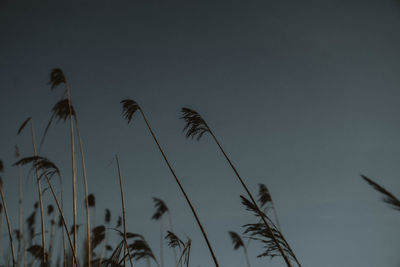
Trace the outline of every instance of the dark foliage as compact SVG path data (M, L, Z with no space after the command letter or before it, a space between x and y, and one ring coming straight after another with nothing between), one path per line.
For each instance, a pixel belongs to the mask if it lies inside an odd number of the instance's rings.
M200 140L204 133L210 132L210 130L206 123L199 114L195 111L191 109L185 107L181 109L182 116L181 119L183 119L186 123L184 128L183 131L184 133L186 130L186 134L185 134L187 138L191 137L192 138L197 137L197 140Z
M89 194L87 198L89 206L90 207L95 207L95 198L94 194Z
M128 120L128 124L133 118L133 116L136 111L141 109L140 108L139 106L134 100L128 99L124 99L126 100L123 100L119 103L123 104L123 112L122 110L123 116Z
M43 134L40 144L42 145L44 142L45 138L52 123L54 119L57 119L57 123L61 121L64 122L72 116L75 120L76 121L77 119L75 110L71 102L71 107L68 98L64 98L57 102L52 109L52 114Z
M121 216L119 216L117 221L116 228L117 228L121 227L122 223L122 219Z
M49 204L51 205L48 205L47 210L47 215L49 215L53 213L54 209L53 205Z
M180 239L172 232L171 231L167 231L167 235L165 237L166 240L168 240L168 245L172 248L178 247L181 248L185 246L185 243Z
M389 204L391 208L395 209L400 211L400 200L398 199L392 194L384 188L367 177L363 175L361 175L362 178L377 191L384 195L383 196L382 200L386 203Z
M21 166L32 163L32 169L37 168L40 172L41 170L41 176L40 174L39 178L45 175L47 175L50 179L53 175L58 174L56 175L60 176L60 172L57 166L52 162L46 158L39 156L34 156L30 157L27 157L23 158L12 165L19 165Z
M50 79L48 83L49 84L51 85L51 89L53 89L57 87L59 85L63 83L65 84L66 83L66 79L64 74L62 70L59 68L55 68L51 71L50 75Z
M153 197L154 205L156 209L156 211L153 215L152 218L153 220L157 220L161 219L161 217L166 213L164 212L168 212L168 208L165 203L165 202L158 198Z
M264 184L259 184L259 195L258 193L259 198L258 200L260 204L260 207L264 207L268 202L272 202L272 199L268 189L267 188Z
M42 260L43 255L44 251L43 247L39 245L34 245L30 246L27 250L34 258L38 260ZM47 255L46 256L47 258Z
M128 246L129 250L132 254L132 257L137 261L141 259L154 259L152 260L156 261L156 259L150 247L147 242L143 239L138 239L136 240Z
M104 220L106 224L109 224L111 220L111 213L109 209L106 209L105 212L105 216Z
M101 226L98 226L93 229L92 230L91 244L91 248L94 250L105 238L106 229L105 228L102 224Z
M229 231L229 234L231 238L232 243L234 247L234 250L236 250L240 248L240 247L244 247L244 243L239 234L235 232L231 231Z
M30 122L32 118L30 117L28 117L21 125L18 130L17 135L19 135L28 123L29 122Z
M292 259L296 260L295 256L289 245L286 241L281 233L274 224L267 216L266 214L262 212L260 213L254 205L249 200L240 195L242 203L246 209L254 213L254 215L259 217L263 216L268 223L270 228L269 230L265 223L259 223L249 224L243 225L244 230L244 234L248 234L251 239L260 241L265 249L263 253L259 254L258 257L263 257L268 256L273 257L282 255L277 245L278 241L282 249L285 254L290 256ZM275 239L275 241L272 235L273 232Z

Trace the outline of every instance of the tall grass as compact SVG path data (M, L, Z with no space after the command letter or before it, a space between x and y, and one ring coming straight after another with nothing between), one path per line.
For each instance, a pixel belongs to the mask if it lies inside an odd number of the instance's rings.
M268 232L275 244L288 267L291 267L292 265L289 258L286 254L285 251L268 222L258 205L243 179L240 175L218 140L215 135L202 117L195 111L191 109L185 107L181 109L182 115L181 119L183 119L186 123L183 131L186 131L186 138L197 138L197 140L200 140L204 134L209 133L215 142L225 158L234 172L237 178L249 197L256 211L264 223ZM299 262L297 260L294 256L296 263L300 266Z
M248 255L247 249L242 239L238 233L231 231L228 232L235 250L237 250L242 247L245 256L246 262L248 267L251 267Z
M39 173L39 171L35 165L35 167L36 181L38 193L40 210L41 224L42 250L41 248L42 256L42 263L45 267L46 266L47 256L46 249L45 228L44 210L43 205L43 201L41 185ZM34 158L38 155L37 150L36 139L35 135L34 124L32 117L28 117L22 124L18 130L17 134L19 135L28 123L30 124L31 132L31 138L33 149Z
M7 205L5 199L4 195L3 182L2 177L0 177L0 194L3 207L6 218L7 225L8 229L9 240L11 249L13 266L15 267L17 263L16 260L14 249L14 245L12 235L11 225L8 213ZM0 163L0 173L3 172L3 164L1 160Z
M133 100L129 99L126 99L121 101L123 105L123 113L124 117L128 120L128 124L132 120L133 116L136 111L140 112L160 152L170 171L174 178L193 214L197 223L206 242L208 248L213 260L216 267L219 267L219 264L207 235L201 222L188 196L176 174L174 170L168 160L163 149L162 149L160 144L153 131L143 111L139 105Z
M86 216L86 228L87 240L91 240L90 215L88 199L88 188L86 166L82 139L80 134L77 115L71 101L71 96L70 87L62 70L58 68L51 70L49 83L52 90L61 85L65 86L62 98L53 108L53 113L44 133L41 144L42 144L49 128L54 118L65 121L69 118L70 129L71 147L72 169L73 202L73 222L74 247L77 251L77 227L76 214L77 212L76 207L77 203L76 172L75 143L74 130L76 128L76 132L79 144L81 163L84 185ZM86 251L87 259L87 263L88 267L91 267L91 242L86 242L87 252ZM75 123L75 128L74 127L74 121Z

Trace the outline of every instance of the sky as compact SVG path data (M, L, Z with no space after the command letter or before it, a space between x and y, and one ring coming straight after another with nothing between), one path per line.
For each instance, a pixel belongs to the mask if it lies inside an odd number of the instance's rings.
M13 225L17 224L18 170L13 165L15 144L19 145L22 156L32 156L29 130L16 135L19 126L29 116L33 117L37 138L41 137L51 114L51 109L63 94L61 88L51 91L48 82L51 68L62 68L71 87L72 101L78 116L86 156L89 192L96 194L95 224L102 224L105 207L112 210L113 224L121 213L118 179L114 156L119 155L126 196L128 231L142 233L159 256L160 224L150 219L154 211L152 197L160 197L170 207L175 233L183 238L187 235L192 239L192 266L214 266L191 213L148 131L142 118L138 116L129 124L122 118L120 100L127 98L135 99L143 109L184 187L193 202L222 266L241 267L246 265L242 251L233 251L227 231L242 232L241 225L258 221L241 206L239 195L244 193L235 176L210 136L206 135L200 141L184 139L180 109L186 106L198 111L207 122L253 192L257 193L259 183L266 183L274 200L283 233L304 267L400 266L400 230L400 214L381 201L380 195L361 180L360 174L365 174L400 197L400 92L400 3L393 0L365 1L292 0L250 1L165 1L159 0L137 1L16 1L0 0L0 93L1 143L0 158L6 166L2 178ZM68 124L59 123L52 126L40 154L54 161L61 169L65 196L71 196L71 162ZM23 168L24 216L28 216L37 197L34 180L28 168ZM256 258L263 251L259 243L252 241L249 246L251 266L286 266L281 258ZM79 193L78 205L80 223L85 223L81 172L78 168ZM173 266L172 250L164 248L166 266ZM45 204L53 203L48 190L44 195ZM66 202L66 215L70 218L71 203ZM2 247L7 246L4 226Z

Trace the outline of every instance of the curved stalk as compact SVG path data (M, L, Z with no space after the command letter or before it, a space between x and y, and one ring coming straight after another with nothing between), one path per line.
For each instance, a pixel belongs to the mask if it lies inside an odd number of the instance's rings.
M162 156L168 167L174 178L186 200L194 216L197 223L206 242L208 248L213 260L216 267L220 267L217 259L212 248L211 244L196 212L191 202L175 172L169 162L155 135L147 120L146 116L141 108L139 108L140 111L149 130Z
M68 230L68 227L65 220L64 214L61 208L60 204L56 195L53 187L47 175L45 173L44 177L45 177L51 191L53 197L56 203L56 205L57 207L62 220L63 225L66 233L67 233L68 240L73 254L74 264L79 267L76 255L76 251L74 248L73 241L72 243L71 237Z
M250 265L250 263L248 255L247 249L244 245L243 247L244 253L246 261L248 267L252 267Z
M9 238L11 248L13 265L15 267L16 265L16 260L14 250L14 245L13 243L12 232L9 217L4 195L2 181L0 181L0 192L1 198L3 205L4 210L6 217L7 224L8 228Z
M77 199L76 192L76 166L75 155L74 128L73 124L72 107L70 92L69 86L66 82L66 90L68 101L69 106L70 130L71 146L72 168L72 173L73 205L73 234L74 250L77 251L77 231L76 216L77 212L76 207L76 197Z
M250 192L247 186L235 167L220 144L216 137L206 123L206 126L209 132L227 161L236 175L241 184L245 190L247 194L251 200L252 204L255 206L260 217L263 221L265 225L273 240L281 254L288 267L292 267L291 263L288 256L287 256L282 247L279 241L278 241L269 224L266 220L263 214L253 196ZM296 263L300 266L301 266L297 260L295 257L295 259Z

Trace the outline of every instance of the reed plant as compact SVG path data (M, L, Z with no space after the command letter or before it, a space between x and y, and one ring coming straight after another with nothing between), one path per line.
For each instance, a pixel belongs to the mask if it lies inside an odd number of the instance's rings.
M155 142L163 158L167 165L177 184L192 212L204 238L214 263L216 267L219 267L219 264L207 235L201 222L188 196L176 174L170 163L167 158L165 153L161 146L152 129L141 107L133 100L129 99L121 100L123 107L123 116L128 120L128 124L133 118L133 116L136 111L139 111L143 118L149 131Z
M247 194L258 215L262 220L269 234L284 260L288 267L292 266L291 262L285 251L268 222L249 189L244 180L240 175L237 169L232 162L225 151L222 147L219 141L204 119L200 115L199 113L189 108L185 107L181 109L182 116L181 119L185 120L185 125L183 129L187 138L195 138L199 140L207 133L211 135L212 138L215 142L230 166L234 172L237 178ZM300 264L292 252L292 254L297 264L300 266Z

